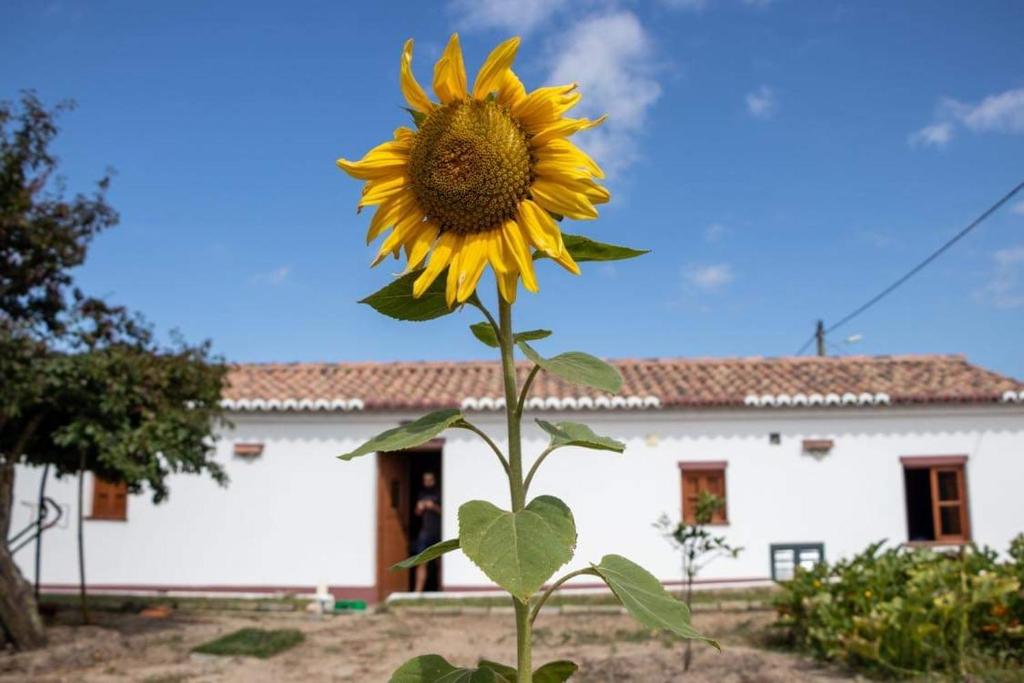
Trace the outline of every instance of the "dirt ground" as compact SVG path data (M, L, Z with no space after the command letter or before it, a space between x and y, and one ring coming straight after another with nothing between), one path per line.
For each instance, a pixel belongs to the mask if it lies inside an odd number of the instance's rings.
M148 619L132 614L98 613L94 627L54 626L49 630L51 645L43 651L0 655L0 681L78 682L141 681L148 683L297 681L384 682L398 665L415 654L437 653L460 665L472 665L479 656L508 663L515 659L511 615L494 614L453 615L398 612L393 613L325 616L290 613L177 613L167 619ZM587 682L633 681L655 683L681 680L750 683L851 680L846 675L796 656L760 646L773 616L768 612L710 613L695 614L695 626L722 641L723 653L697 644L692 670L683 678L680 643L642 629L625 614L545 614L538 620L534 660L537 665L553 659L570 658L582 667L572 681ZM217 657L190 653L193 647L240 628L252 627L301 629L306 642L267 660L237 657Z

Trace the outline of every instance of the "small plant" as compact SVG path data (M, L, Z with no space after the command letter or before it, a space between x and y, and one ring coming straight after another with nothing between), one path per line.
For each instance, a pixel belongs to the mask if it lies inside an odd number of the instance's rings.
M707 528L716 513L724 508L725 500L706 491L701 491L695 504L693 524L688 524L684 519L674 524L665 514L654 524L669 542L680 552L684 582L684 601L688 608L692 608L693 588L695 578L705 567L717 558L725 556L735 558L743 549L739 547L732 547L723 536L716 536ZM687 640L684 653L684 671L688 671L692 662L692 641Z
M590 575L602 579L631 614L647 627L667 630L683 638L703 638L691 627L689 608L666 592L657 578L624 557L607 554L600 562L548 582L573 557L577 535L574 517L565 502L548 494L529 499L529 488L546 457L567 446L620 453L626 446L579 423L536 421L550 443L525 470L520 425L531 387L539 372L610 394L618 392L623 381L616 368L589 354L573 351L546 358L530 344L552 335L548 329L514 330L511 313L520 278L528 291L538 291L535 263L547 259L578 275L580 262L627 259L646 253L561 232L562 219L596 219L596 206L611 199L608 191L597 182L604 174L591 158L567 139L574 133L598 126L604 120L563 116L581 99L576 84L527 91L511 68L520 39L506 40L489 55L470 89L457 35L453 35L434 69L433 89L440 103L432 102L411 73L412 41L407 41L401 58L400 83L416 128L398 127L392 140L372 149L361 161L338 160L340 168L366 183L358 207L377 206L367 235L370 242L388 231L374 263L405 253L408 263L404 275L363 301L384 315L401 320L425 321L452 313L468 304L484 318L469 327L474 337L500 354L507 436L503 447L456 409L441 410L381 434L340 458L347 460L376 452L402 450L425 443L447 429L464 429L479 436L509 480L510 510L482 500L467 501L458 509L459 537L441 542L396 565L406 570L458 549L511 596L515 615L517 658L516 667L480 660L475 668L459 668L437 655L416 656L393 674L392 683L429 683L459 680L487 683L565 682L576 670L575 663L555 661L533 670L532 625L552 592L575 576ZM497 316L478 297L477 285L489 264L496 279ZM529 365L516 368L517 348Z
M224 656L249 656L265 659L296 646L304 641L304 635L296 629L289 629L269 630L254 628L244 628L194 648L193 651L197 653Z
M1009 561L1001 562L993 550L968 546L955 553L942 553L926 549L884 548L879 542L854 557L829 566L823 563L809 570L798 568L791 580L783 583L775 602L779 623L792 645L820 659L841 661L861 670L888 676L917 676L936 672L962 680L974 672L1004 669L1024 675L1024 594L1021 587L1024 574L1024 536L1018 536L1011 545Z

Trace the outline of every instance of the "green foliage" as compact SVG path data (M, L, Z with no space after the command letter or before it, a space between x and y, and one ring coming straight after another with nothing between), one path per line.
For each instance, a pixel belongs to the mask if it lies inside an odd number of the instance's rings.
M93 237L117 223L117 214L106 202L107 177L99 181L95 194L65 199L50 147L57 133L55 116L70 106L63 104L48 112L31 92L23 95L20 111L0 102L0 378L0 462L54 465L59 476L77 472L82 464L108 479L124 481L134 493L148 484L158 502L168 495L166 477L174 472L209 473L221 483L226 478L213 458L212 432L223 416L219 403L227 367L211 354L209 342L192 346L175 337L170 344L160 344L145 321L125 309L85 295L75 287L71 271L84 262ZM0 521L10 512L0 509Z
M422 655L409 660L393 673L389 683L515 683L515 679L510 679L490 668L483 666L477 669L470 669L455 667L442 657L438 655Z
M658 579L638 565L619 555L606 555L598 565L593 565L593 569L606 583L630 614L641 623L652 628L667 630L684 638L704 640L720 650L718 642L704 637L691 626L689 608L666 591Z
M470 326L471 331L476 338L486 345L493 348L499 348L500 346L496 331L491 323L487 322L480 322ZM546 338L552 334L551 330L536 329L513 334L513 338L514 342L537 340Z
M304 636L301 631L294 629L286 629L270 630L254 628L244 628L237 631L201 645L192 650L197 653L224 656L248 656L266 659L281 652L292 648L304 641Z
M442 409L428 414L412 422L386 431L376 436L354 450L337 457L343 460L348 460L371 453L396 451L414 447L426 443L451 426L463 421L463 414L458 409Z
M559 660L545 664L533 672L533 683L563 683L571 677L578 669L577 665L572 662L564 660ZM483 659L477 665L482 669L488 669L512 683L517 680L517 672L514 667Z
M878 542L852 558L829 565L823 563L810 570L798 568L793 579L781 584L782 591L775 600L779 624L794 646L820 659L841 661L859 669L887 676L912 676L934 672L962 677L973 669L1012 667L1024 672L1024 618L1024 534L1012 541L1009 561L999 562L996 552L971 546L958 553L946 553L925 549L887 548Z
M408 569L436 559L446 553L459 549L460 545L460 539L450 539L435 544L427 548L418 554L395 564L391 569L395 570Z
M461 506L458 514L462 550L489 578L521 601L526 602L558 569L572 558L576 542L576 527L571 512L561 500L551 496L538 496L517 513L503 510L486 501L470 501Z
M595 434L587 425L566 421L559 422L554 424L537 418L536 423L550 435L550 441L549 448L553 449L561 447L574 446L598 450L606 450L621 453L625 450L625 444L613 439Z
M499 348L500 344L494 327L488 322L481 322L470 325L470 329L473 335L480 341L486 345L493 348Z
M611 393L619 392L622 382L621 376L616 368L596 357L582 352L566 352L550 358L544 358L523 340L517 345L527 358L542 369L571 383L588 386Z
M649 250L638 250L626 247L598 242L589 238L578 235L563 233L563 241L571 256L578 262L623 260L637 257L649 253ZM535 259L548 258L547 254L541 251L536 251L534 257Z
M447 276L447 269L427 288L419 298L413 297L413 284L422 272L422 268L402 275L384 287L359 302L370 306L380 313L392 318L405 321L426 321L447 315L457 310L448 306L445 293ZM467 302L474 305L480 303L474 293Z

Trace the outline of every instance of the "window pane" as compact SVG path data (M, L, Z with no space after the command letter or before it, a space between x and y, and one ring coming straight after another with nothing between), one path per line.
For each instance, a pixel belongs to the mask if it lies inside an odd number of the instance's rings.
M939 508L941 528L941 534L944 536L958 536L962 535L961 516L961 510L960 506L943 506Z
M943 501L954 501L959 500L958 472L954 471L938 471L937 474L939 499Z

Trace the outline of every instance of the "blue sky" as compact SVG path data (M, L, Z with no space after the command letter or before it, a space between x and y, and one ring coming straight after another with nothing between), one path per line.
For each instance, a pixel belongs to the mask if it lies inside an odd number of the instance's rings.
M8 0L0 33L0 97L34 87L47 102L74 97L80 107L65 117L58 149L71 189L83 189L110 165L118 171L110 195L123 223L97 240L79 279L87 289L143 311L163 331L178 327L189 339L212 338L219 353L238 361L440 359L491 357L467 331L471 312L424 324L397 324L355 303L400 269L393 261L368 270L372 251L362 243L368 216L353 211L360 187L334 167L336 157L356 158L407 121L397 84L400 45L407 36L417 39L414 65L423 83L450 31L460 31L471 74L492 46L512 33L524 36L517 67L529 89L563 79L581 82L585 113L609 112L609 125L580 140L609 168L613 199L598 221L564 226L571 231L654 251L640 260L586 267L577 279L544 262L540 294L520 297L519 324L554 328L545 350L581 349L612 357L790 355L811 334L816 318L835 321L897 277L1024 178L1024 5L1017 1L860 3L828 0L680 0L504 3L493 0L397 3L168 2ZM847 354L959 352L990 368L1024 378L1024 193L893 296L833 335L833 352Z

